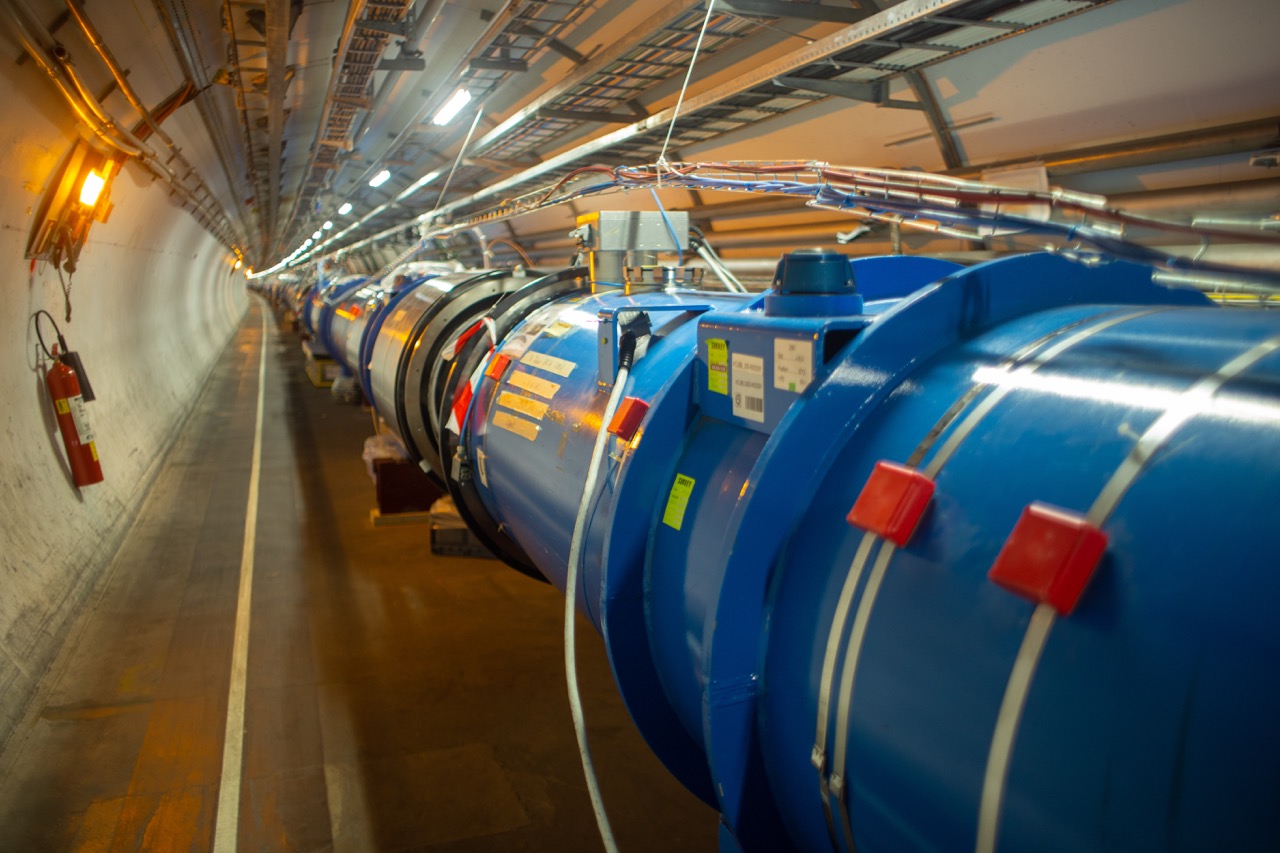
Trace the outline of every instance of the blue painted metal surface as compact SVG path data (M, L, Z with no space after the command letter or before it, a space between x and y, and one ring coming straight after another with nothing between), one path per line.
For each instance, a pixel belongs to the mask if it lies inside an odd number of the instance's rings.
M353 274L341 276L318 286L312 298L309 329L313 338L313 351L318 355L324 355L337 359L340 349L332 346L331 329L337 307L347 295L357 289L367 281L367 276Z
M851 264L860 314L832 312L830 298L842 299L838 259L799 259L763 310L758 298L674 291L570 297L538 308L495 347L506 360L477 386L462 436L485 509L554 584L562 585L573 520L609 384L616 338L637 311L647 311L656 333L625 389L650 406L635 437L612 439L602 489L592 498L578 606L602 633L622 695L645 738L674 774L721 812L723 845L739 850L1254 849L1280 845L1280 688L1273 674L1280 636L1270 609L1280 591L1269 514L1280 498L1280 314L1214 308L1199 294L1154 286L1148 268L1096 258L1030 255L966 269L924 259L866 259ZM1107 550L1075 611L1062 616L992 583L986 575L1023 509L1039 501L1090 517L1110 539ZM878 461L906 464L933 479L937 493L912 539L899 548L845 518Z
M345 298L335 318L333 336L335 345L342 343L339 359L346 372L359 380L365 399L371 401L373 397L369 371L373 343L389 309L407 292L423 282L454 270L451 265L431 262L409 262L394 269L380 280L368 281ZM337 330L344 307L350 315L349 325L344 334Z

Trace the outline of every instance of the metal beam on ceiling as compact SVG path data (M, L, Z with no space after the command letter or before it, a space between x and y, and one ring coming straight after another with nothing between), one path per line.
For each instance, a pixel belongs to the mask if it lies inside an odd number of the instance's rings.
M833 79L813 79L794 76L781 76L773 79L779 87L811 91L826 95L876 104L883 107L902 109L925 110L924 106L918 102L889 98L887 82L883 80L867 82Z
M499 12L491 16L484 32L443 79L459 81L469 89L476 100L481 100L504 80L506 72L478 72L497 74L496 78L480 78L470 64L475 59L508 58L513 51L526 62L532 61L542 49L548 47L547 41L571 24L597 1L579 0L573 3L550 4L540 0L510 0ZM402 147L410 143L427 116L436 110L452 91L452 87L445 87L434 96L424 100L419 110L381 153L369 157L369 163L376 163L395 155ZM509 42L516 29L527 27L530 20L537 20L547 28L536 39L535 44L515 50ZM545 20L536 18L539 13L562 12L562 17Z
M266 227L268 244L275 243L279 228L279 211L281 191L281 166L284 117L285 67L287 60L290 7L289 0L268 0L265 17L267 49L268 179L268 207Z
M554 100L591 77L602 72L632 49L634 42L630 39L625 38L596 52L587 63L579 66L541 95L523 107L476 142L473 151L477 154L489 149L518 125L535 117L540 109L551 104ZM675 0L656 12L635 28L636 32L651 32L701 4L702 0Z
M765 18L788 18L835 23L852 24L865 19L875 12L875 9L829 6L818 3L799 3L786 0L721 0L720 9L736 15Z
M358 108L341 101L365 98L378 61L389 37L381 32L358 32L360 21L371 19L390 21L401 21L413 0L352 0L334 58L323 109L302 181L293 203L287 226L280 233L284 241L291 237L301 212L308 209L316 196L329 182L340 152L349 146Z
M771 79L795 75L810 79L832 78L847 66L868 69L886 79L1107 4L1116 0L1058 0L1054 2L993 4L990 0L905 0L859 22L818 39L776 61L752 68L732 81L686 98L672 142L675 147L704 142L767 117L786 113L820 98L795 92L780 94ZM491 182L485 189L441 206L435 213L443 219L481 215L486 203L530 192L575 167L598 160L603 154L619 162L651 162L657 155L674 110L669 109L603 135L509 177ZM509 149L502 140L520 136L522 123L508 120L487 136L503 154ZM565 126L548 119L545 140L554 142ZM939 50L911 50L920 43L932 43ZM943 157L949 162L961 162L958 152ZM988 23L1011 23L1014 28L982 26ZM382 237L375 233L355 245ZM901 44L904 49L895 53L893 46Z
M920 70L910 70L903 75L920 103L943 158L946 169L956 169L966 165L958 139L946 118L928 80Z
M571 121L588 121L593 122L630 124L640 117L634 113L619 113L604 111L562 110L545 107L539 110L539 117L554 119L563 119Z
M826 60L857 45L871 41L934 15L969 5L974 0L905 0L899 4L809 43L788 55L748 70L731 81L686 99L681 113L687 122L699 111L718 106L763 84ZM674 107L663 110L640 121L601 136L509 178L497 182L477 194L442 205L437 213L444 215L491 198L504 198L515 188L530 184L546 176L592 158L605 150L647 135L663 132L676 114Z

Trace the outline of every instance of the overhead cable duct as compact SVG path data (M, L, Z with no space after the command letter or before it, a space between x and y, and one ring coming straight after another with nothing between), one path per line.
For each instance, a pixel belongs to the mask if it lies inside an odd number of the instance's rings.
M50 79L83 124L104 142L126 155L132 157L141 155L141 148L129 144L117 138L90 107L68 85L60 71L46 60L43 49L36 45L32 36L23 22L17 9L10 3L10 17L23 50Z

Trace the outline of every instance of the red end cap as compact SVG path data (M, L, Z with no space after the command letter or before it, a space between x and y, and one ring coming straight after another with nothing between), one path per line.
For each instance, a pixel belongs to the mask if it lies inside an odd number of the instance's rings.
M1047 603L1064 616L1071 613L1108 546L1108 537L1104 532L1090 523L1080 514L1036 502L1026 506L988 574L988 579L1037 603Z
M502 353L496 353L490 360L485 370L485 376L495 381L500 381L510 363L510 358Z
M878 461L846 519L851 524L879 535L899 546L904 546L911 538L930 502L935 490L935 482L916 469L888 461Z
M630 441L633 437L649 408L649 404L640 398L632 397L625 397L618 407L608 427L609 432L625 441Z

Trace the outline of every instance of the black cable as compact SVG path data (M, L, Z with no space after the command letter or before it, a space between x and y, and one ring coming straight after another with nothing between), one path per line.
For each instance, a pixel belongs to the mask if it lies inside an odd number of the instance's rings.
M618 366L619 370L629 370L633 362L636 346L636 336L631 332L626 332L621 337L619 343L619 351Z
M64 297L65 317L65 322L71 322L72 310L70 298L71 280L63 278L62 266L55 262L55 268L57 272L63 293Z
M38 340L42 349L50 360L58 358L52 354L45 343L40 328L40 319L41 315L45 316L54 327L58 340L58 344L61 348L61 352L65 354L68 350L68 346L64 338L56 321L50 313L44 309L40 309L32 315Z

